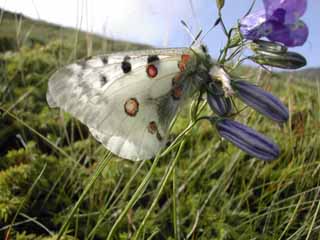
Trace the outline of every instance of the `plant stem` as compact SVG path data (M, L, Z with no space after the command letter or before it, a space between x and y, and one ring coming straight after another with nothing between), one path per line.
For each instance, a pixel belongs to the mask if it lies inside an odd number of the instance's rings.
M178 216L177 201L177 191L176 174L176 167L175 165L173 170L172 177L172 181L173 203L173 216L174 234L175 240L179 240L180 239L179 222Z
M78 209L83 200L88 193L91 189L93 185L96 181L102 172L110 161L112 154L110 151L103 160L99 162L99 163L95 172L91 177L89 181L78 200L73 208L70 213L60 230L58 234L57 239L58 240L63 236L66 231L71 220L75 213Z
M179 149L176 156L171 162L169 165L169 167L166 174L165 175L162 179L158 188L158 192L146 214L135 235L133 238L133 240L135 240L139 239L139 236L142 230L145 225L148 218L155 207L160 197L161 193L162 193L167 182L180 156L185 143L185 140L183 140L180 145Z
M150 169L148 173L145 177L128 203L122 211L120 215L117 219L115 223L112 227L106 239L108 240L112 240L111 239L116 229L120 223L126 215L130 208L134 207L133 206L139 198L143 193L145 189L145 188L149 182L156 167L161 157L161 156L159 153L154 160Z

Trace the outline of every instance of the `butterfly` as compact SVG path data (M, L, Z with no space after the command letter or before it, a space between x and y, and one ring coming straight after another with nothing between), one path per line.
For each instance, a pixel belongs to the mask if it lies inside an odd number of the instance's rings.
M76 62L60 69L48 81L47 101L50 107L58 107L74 116L87 126L94 138L103 144L108 150L122 158L136 161L150 159L166 146L170 124L185 101L202 88L204 82L210 80L210 75L216 68L204 45L200 45L187 48L155 49L115 53L91 57Z

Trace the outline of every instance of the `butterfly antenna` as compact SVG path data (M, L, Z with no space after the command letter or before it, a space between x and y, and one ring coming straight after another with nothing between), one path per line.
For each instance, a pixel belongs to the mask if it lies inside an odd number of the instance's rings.
M200 41L202 42L205 37L219 24L221 19L219 17L209 29L202 37Z
M184 28L191 37L193 41L192 40L191 46L192 46L198 41L200 36L201 36L202 32L202 30L200 30L196 36L191 32L190 28L184 20L181 20L181 23Z
M191 44L191 46L195 45L201 42L201 39L199 42L199 39L203 31L201 29L196 36Z
M183 20L181 20L181 23L184 28L191 37L193 41L195 40L195 36L194 36L186 22Z
M251 5L248 11L243 17L245 17L249 15L253 9L254 5L255 7L256 1L257 0L254 0Z

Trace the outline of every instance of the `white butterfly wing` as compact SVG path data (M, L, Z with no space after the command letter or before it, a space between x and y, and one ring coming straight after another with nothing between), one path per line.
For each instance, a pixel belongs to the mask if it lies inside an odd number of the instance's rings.
M173 93L173 79L180 71L178 64L181 55L176 52L182 50L162 51L152 50L149 51L107 55L84 60L66 67L58 71L50 78L48 86L47 99L50 106L59 107L70 113L88 126L94 137L113 153L123 158L134 160L150 159L165 146L169 125L181 104L183 99ZM190 84L186 80L181 89L185 92L189 90Z

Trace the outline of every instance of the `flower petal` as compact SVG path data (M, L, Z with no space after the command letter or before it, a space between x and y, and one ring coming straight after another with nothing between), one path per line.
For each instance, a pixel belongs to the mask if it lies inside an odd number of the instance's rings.
M240 20L240 31L244 38L246 39L255 40L260 38L266 36L264 29L264 25L266 21L266 14L265 10L260 10L255 12L248 15Z
M293 24L305 13L307 6L307 0L263 0L266 11L266 16L268 20L274 20L284 24Z
M300 20L295 23L296 24L285 25L274 22L269 22L267 23L272 25L272 29L270 33L268 34L267 38L272 41L280 42L284 44L289 47L300 46L304 44L308 38L309 32L307 25L304 22Z
M235 121L227 119L219 119L216 123L217 130L221 136L235 145L250 155L258 158L262 160L272 160L276 158L280 155L280 150L278 146L271 140L263 135L244 125Z

